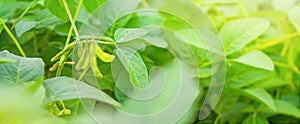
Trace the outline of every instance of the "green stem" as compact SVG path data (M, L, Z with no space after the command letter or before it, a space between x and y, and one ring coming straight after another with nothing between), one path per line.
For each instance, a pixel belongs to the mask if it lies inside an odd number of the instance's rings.
M30 10L30 8L34 7L38 2L40 0L36 0L32 2L22 13L16 20L14 24L18 23L22 18L23 17L24 17L26 13ZM13 25L13 27L14 27L14 26Z
M147 1L146 0L142 0L141 2L144 7L146 8L150 8L150 7Z
M0 17L0 23L2 23L5 30L9 36L13 41L17 48L20 52L23 57L26 57L26 55L19 43L15 37L4 22Z
M72 26L75 33L76 37L80 35L79 34L74 21L71 13L67 3L66 0L62 0L63 3L68 16Z
M80 9L82 5L83 0L80 0L77 8L73 19L75 24L75 22L76 22L78 14L79 14ZM68 36L66 41L65 45L68 45L70 41L72 33L73 33L73 26L71 26L69 30Z
M34 31L34 36L33 40L34 46L34 51L37 52L38 52L37 41L36 32L36 28Z
M214 121L214 124L217 124L219 121L220 120L220 116L218 115Z
M80 0L79 4L76 10L76 12L73 20L70 10L66 1L67 0L62 0L63 3L68 16L72 26L70 28L67 39L65 45L67 47L70 41L71 36L73 29L77 38L79 35L78 31L76 27L75 22L81 7L83 0ZM65 62L67 58L67 54L63 55L60 59L59 63L58 64L58 68L56 73L56 77L60 76L62 72L62 70L64 66L64 62Z
M280 44L295 37L299 36L299 34L298 33L295 33L288 35L281 38L280 39L272 40L263 45L260 46L256 49L261 50L269 47Z
M249 14L246 9L243 2L240 0L238 3L238 5L242 14L246 17L248 18L249 16Z

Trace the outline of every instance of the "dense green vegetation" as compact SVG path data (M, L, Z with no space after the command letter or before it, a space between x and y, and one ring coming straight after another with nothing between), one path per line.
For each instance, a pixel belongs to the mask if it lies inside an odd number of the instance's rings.
M300 123L300 97L299 93L300 83L300 0L0 0L0 124L47 123L51 124L70 123L145 123L235 123L254 124L283 123ZM161 94L156 97L150 96L157 92ZM149 87L153 89L143 90Z

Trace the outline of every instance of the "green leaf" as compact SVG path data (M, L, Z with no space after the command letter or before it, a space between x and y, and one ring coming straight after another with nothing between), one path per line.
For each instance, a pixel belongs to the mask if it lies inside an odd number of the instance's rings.
M243 89L242 92L243 92L245 96L255 99L255 100L264 104L273 110L276 110L276 107L272 97L267 91L261 88L250 88L246 89Z
M288 15L289 19L294 26L300 35L300 19L299 15L300 11L300 7L295 7L291 9L288 13Z
M148 87L150 83L148 73L146 66L143 61L141 56L140 56L138 52L130 48L124 47L120 47L122 48L117 49L116 54L120 60L123 65L126 69L130 75L130 80L133 85L134 86L138 88L144 88Z
M234 61L250 66L257 68L259 68L271 71L275 70L274 69L274 65L272 60L267 55L260 51L253 51L251 52L250 52L236 59L234 59Z
M298 108L287 102L279 100L275 100L275 104L277 109L276 112L282 114L293 116L297 118L300 118L300 112L299 108Z
M225 24L222 28L220 32L220 36L222 37L227 54L231 54L242 49L243 48L249 43L258 37L263 33L264 33L269 26L270 24L270 22L264 19L256 18L244 18L246 19L242 19L231 21Z
M243 120L242 124L269 124L268 120L267 119L252 115L249 116L245 119Z
M3 51L1 52L0 53L0 57L2 57L10 59L16 62L13 62L9 63L0 65L0 82L2 83L6 83L6 85L15 85L32 81L36 81L44 77L44 64L42 60L38 58L23 58L12 54L7 51Z
M22 36L22 34L32 29L36 26L36 22L32 21L24 21L22 20L17 23L15 28L17 36L20 37Z
M168 46L167 42L159 37L157 36L143 36L140 38L138 38L144 40L151 45L154 45L158 47L167 48Z
M0 18L4 19L9 18L13 16L15 11L17 7L16 5L16 1L14 0L0 0L0 9L1 7L0 12Z
M140 28L142 29L132 28L122 28L118 29L115 33L115 34L114 38L116 42L121 43L122 43L134 40L146 35L148 32L147 30Z
M91 13L94 11L103 4L109 0L83 0L83 4L86 10Z
M46 91L46 102L51 102L61 100L68 100L81 98L84 99L93 99L116 106L120 106L120 104L108 95L100 90L85 83L68 77L59 77L55 78L49 79L44 82L44 86Z
M277 109L276 110L272 110L269 108L267 108L263 107L259 108L259 111L267 113L283 114L285 115L292 116L293 116L299 119L300 119L300 109L293 105L285 101L281 100L274 100L275 104Z
M104 30L106 30L109 28L119 19L134 11L138 6L139 5L141 0L128 0L124 1L116 0L109 0L108 2L101 7L100 12L100 20Z
M69 21L69 18L67 14L66 10L62 1L63 0L45 0L44 3L45 7L49 9L52 14L56 16L62 20L66 22ZM77 7L76 6L76 1L74 0L66 0L67 3L69 8L72 15L72 17L75 13Z

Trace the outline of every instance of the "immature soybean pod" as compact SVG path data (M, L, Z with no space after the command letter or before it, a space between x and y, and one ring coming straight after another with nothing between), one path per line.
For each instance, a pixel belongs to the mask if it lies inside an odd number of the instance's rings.
M98 46L95 42L91 42L90 47L90 60L91 68L96 77L100 78L104 77L103 76L99 69L97 65L97 61L95 53L96 49L97 45Z
M99 47L96 43L96 54L98 57L100 59L105 62L112 62L115 58L115 56L114 55L110 55L110 54L104 52L101 48L102 47Z
M78 62L75 67L76 70L82 70L87 68L89 64L89 58L88 60L89 56L88 58L89 54L89 48L87 43L86 42L82 53L80 57Z

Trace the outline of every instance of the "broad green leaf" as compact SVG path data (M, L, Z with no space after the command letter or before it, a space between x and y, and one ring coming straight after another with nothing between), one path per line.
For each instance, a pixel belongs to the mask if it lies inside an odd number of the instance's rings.
M117 48L116 54L120 60L123 65L126 69L130 75L130 80L133 85L134 86L138 88L144 88L148 87L150 83L148 73L146 66L143 61L142 58L138 52L130 48L122 47L118 49Z
M263 108L265 107L259 108L259 111L267 113L283 114L285 115L292 116L293 116L299 119L300 119L300 109L293 105L285 101L281 100L274 100L276 106L276 110L272 110L269 108Z
M51 102L61 100L66 100L82 98L83 99L93 99L106 103L116 106L120 106L120 104L108 95L100 90L85 83L68 77L59 77L55 78L49 79L44 82L44 86L46 91L46 102Z
M264 104L273 110L276 110L276 107L272 97L267 91L261 88L249 88L247 89L243 89L242 92L243 92L245 96L252 98Z
M69 21L69 18L67 14L66 10L62 1L63 0L45 0L44 3L45 7L49 9L52 14L56 16L62 20L66 22ZM76 1L74 0L66 0L67 3L69 8L72 15L73 16L75 12L77 7L76 6Z
M178 36L182 37L178 39L182 39L186 40L183 42L186 42L197 47L198 48L205 49L205 50L207 49L205 45L205 42L201 39L201 35L200 37L195 30L189 29L183 29L185 30L180 30L177 32L176 32Z
M300 7L295 7L291 9L288 13L288 15L289 19L294 26L300 35L300 19L299 15L300 11Z
M263 33L264 33L267 28L269 27L270 23L270 22L264 19L256 18L244 18L246 19L241 19L228 22L223 26L220 32L220 36L222 37L224 44L225 49L227 53L227 54L231 54L242 49L243 48L249 43L254 40L258 37Z
M257 68L265 69L266 70L273 71L274 69L274 65L272 60L267 55L260 51L254 51L250 52L234 60L234 61L250 66Z
M16 25L15 30L16 28L16 33L18 37L21 37L23 33L24 33L30 30L36 26L36 22L32 21L24 21L23 20L19 21Z
M5 83L7 85L15 85L32 81L36 81L44 77L44 64L42 60L37 58L23 58L12 54L7 51L3 51L1 52L0 53L0 57L2 57L10 59L16 62L13 62L9 63L0 65L0 81L1 83Z
M138 38L144 40L151 45L154 45L158 47L167 48L168 46L167 42L159 37L155 36L144 36L140 38Z
M109 0L108 2L101 7L100 12L100 20L104 30L106 30L109 28L119 19L134 11L138 6L139 5L141 0L128 0L124 1L116 0Z
M300 109L287 102L279 100L275 100L275 104L277 109L276 112L282 114L293 116L297 118L300 118Z
M84 6L86 10L90 13L92 13L94 11L103 4L109 0L84 0L83 3Z
M245 119L243 120L242 124L269 124L268 120L264 118L262 118L258 116L251 115L249 116Z
M0 0L0 9L1 7L0 12L0 18L4 19L9 18L13 16L16 9L17 9L16 2L15 0Z
M118 29L115 33L114 38L116 42L121 43L122 43L134 40L146 35L148 32L148 31L144 29L140 29L132 28L133 29L127 28L129 29L123 28Z

